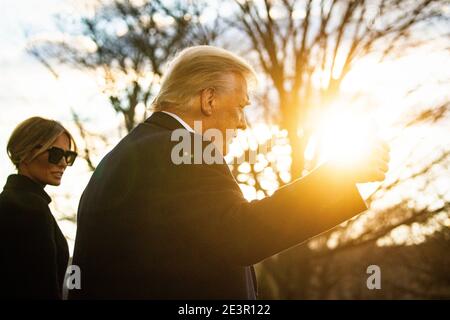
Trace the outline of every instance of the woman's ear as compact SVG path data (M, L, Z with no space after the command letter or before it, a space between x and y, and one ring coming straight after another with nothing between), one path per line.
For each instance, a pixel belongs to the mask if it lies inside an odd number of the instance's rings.
M21 161L18 165L17 163L16 169L17 167L17 172L20 174L22 174L28 170L28 166L29 162L27 161Z
M200 98L201 110L203 114L207 116L211 116L214 110L215 106L216 93L214 88L208 88L201 91Z

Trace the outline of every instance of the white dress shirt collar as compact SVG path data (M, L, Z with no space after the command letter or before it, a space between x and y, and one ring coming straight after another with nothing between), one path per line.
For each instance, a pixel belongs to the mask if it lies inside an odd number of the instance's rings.
M193 133L195 133L195 131L182 119L177 115L173 113L166 111L160 111L174 118L187 130Z

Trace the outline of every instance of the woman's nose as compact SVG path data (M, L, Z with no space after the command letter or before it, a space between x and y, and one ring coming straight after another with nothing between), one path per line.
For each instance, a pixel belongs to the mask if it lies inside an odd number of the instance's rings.
M62 157L61 161L58 163L58 166L66 168L67 166L67 162L65 158L66 157Z

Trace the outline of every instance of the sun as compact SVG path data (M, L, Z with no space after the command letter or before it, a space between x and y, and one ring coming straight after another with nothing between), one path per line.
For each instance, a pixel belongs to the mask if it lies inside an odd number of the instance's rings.
M306 149L305 157L310 160L314 158L318 159L318 163L322 163L328 160L332 160L336 163L348 166L359 162L370 153L373 144L377 136L375 123L369 119L367 115L357 113L340 109L334 109L321 115L320 120L316 122L315 131L311 140Z
M355 170L362 164L367 163L370 158L376 142L380 140L381 135L379 131L376 123L369 113L358 112L353 109L335 108L321 114L319 120L315 121L315 129L305 151L305 159L307 164L309 163L307 170L308 172L327 161L332 161L341 168L346 170L354 168ZM366 199L375 191L381 182L369 182L362 184L358 184L358 189L362 197Z

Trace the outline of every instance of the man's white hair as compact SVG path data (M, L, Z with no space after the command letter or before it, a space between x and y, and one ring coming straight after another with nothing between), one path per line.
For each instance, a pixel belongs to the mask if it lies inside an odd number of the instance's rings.
M168 109L174 110L185 111L190 107L192 99L201 91L208 88L213 88L218 91L228 91L234 89L230 85L229 77L226 76L235 73L241 75L251 85L255 84L257 79L254 69L243 59L229 51L218 47L202 45L190 47L183 50L169 63L168 68L162 80L160 91L151 104L154 111L160 111Z

